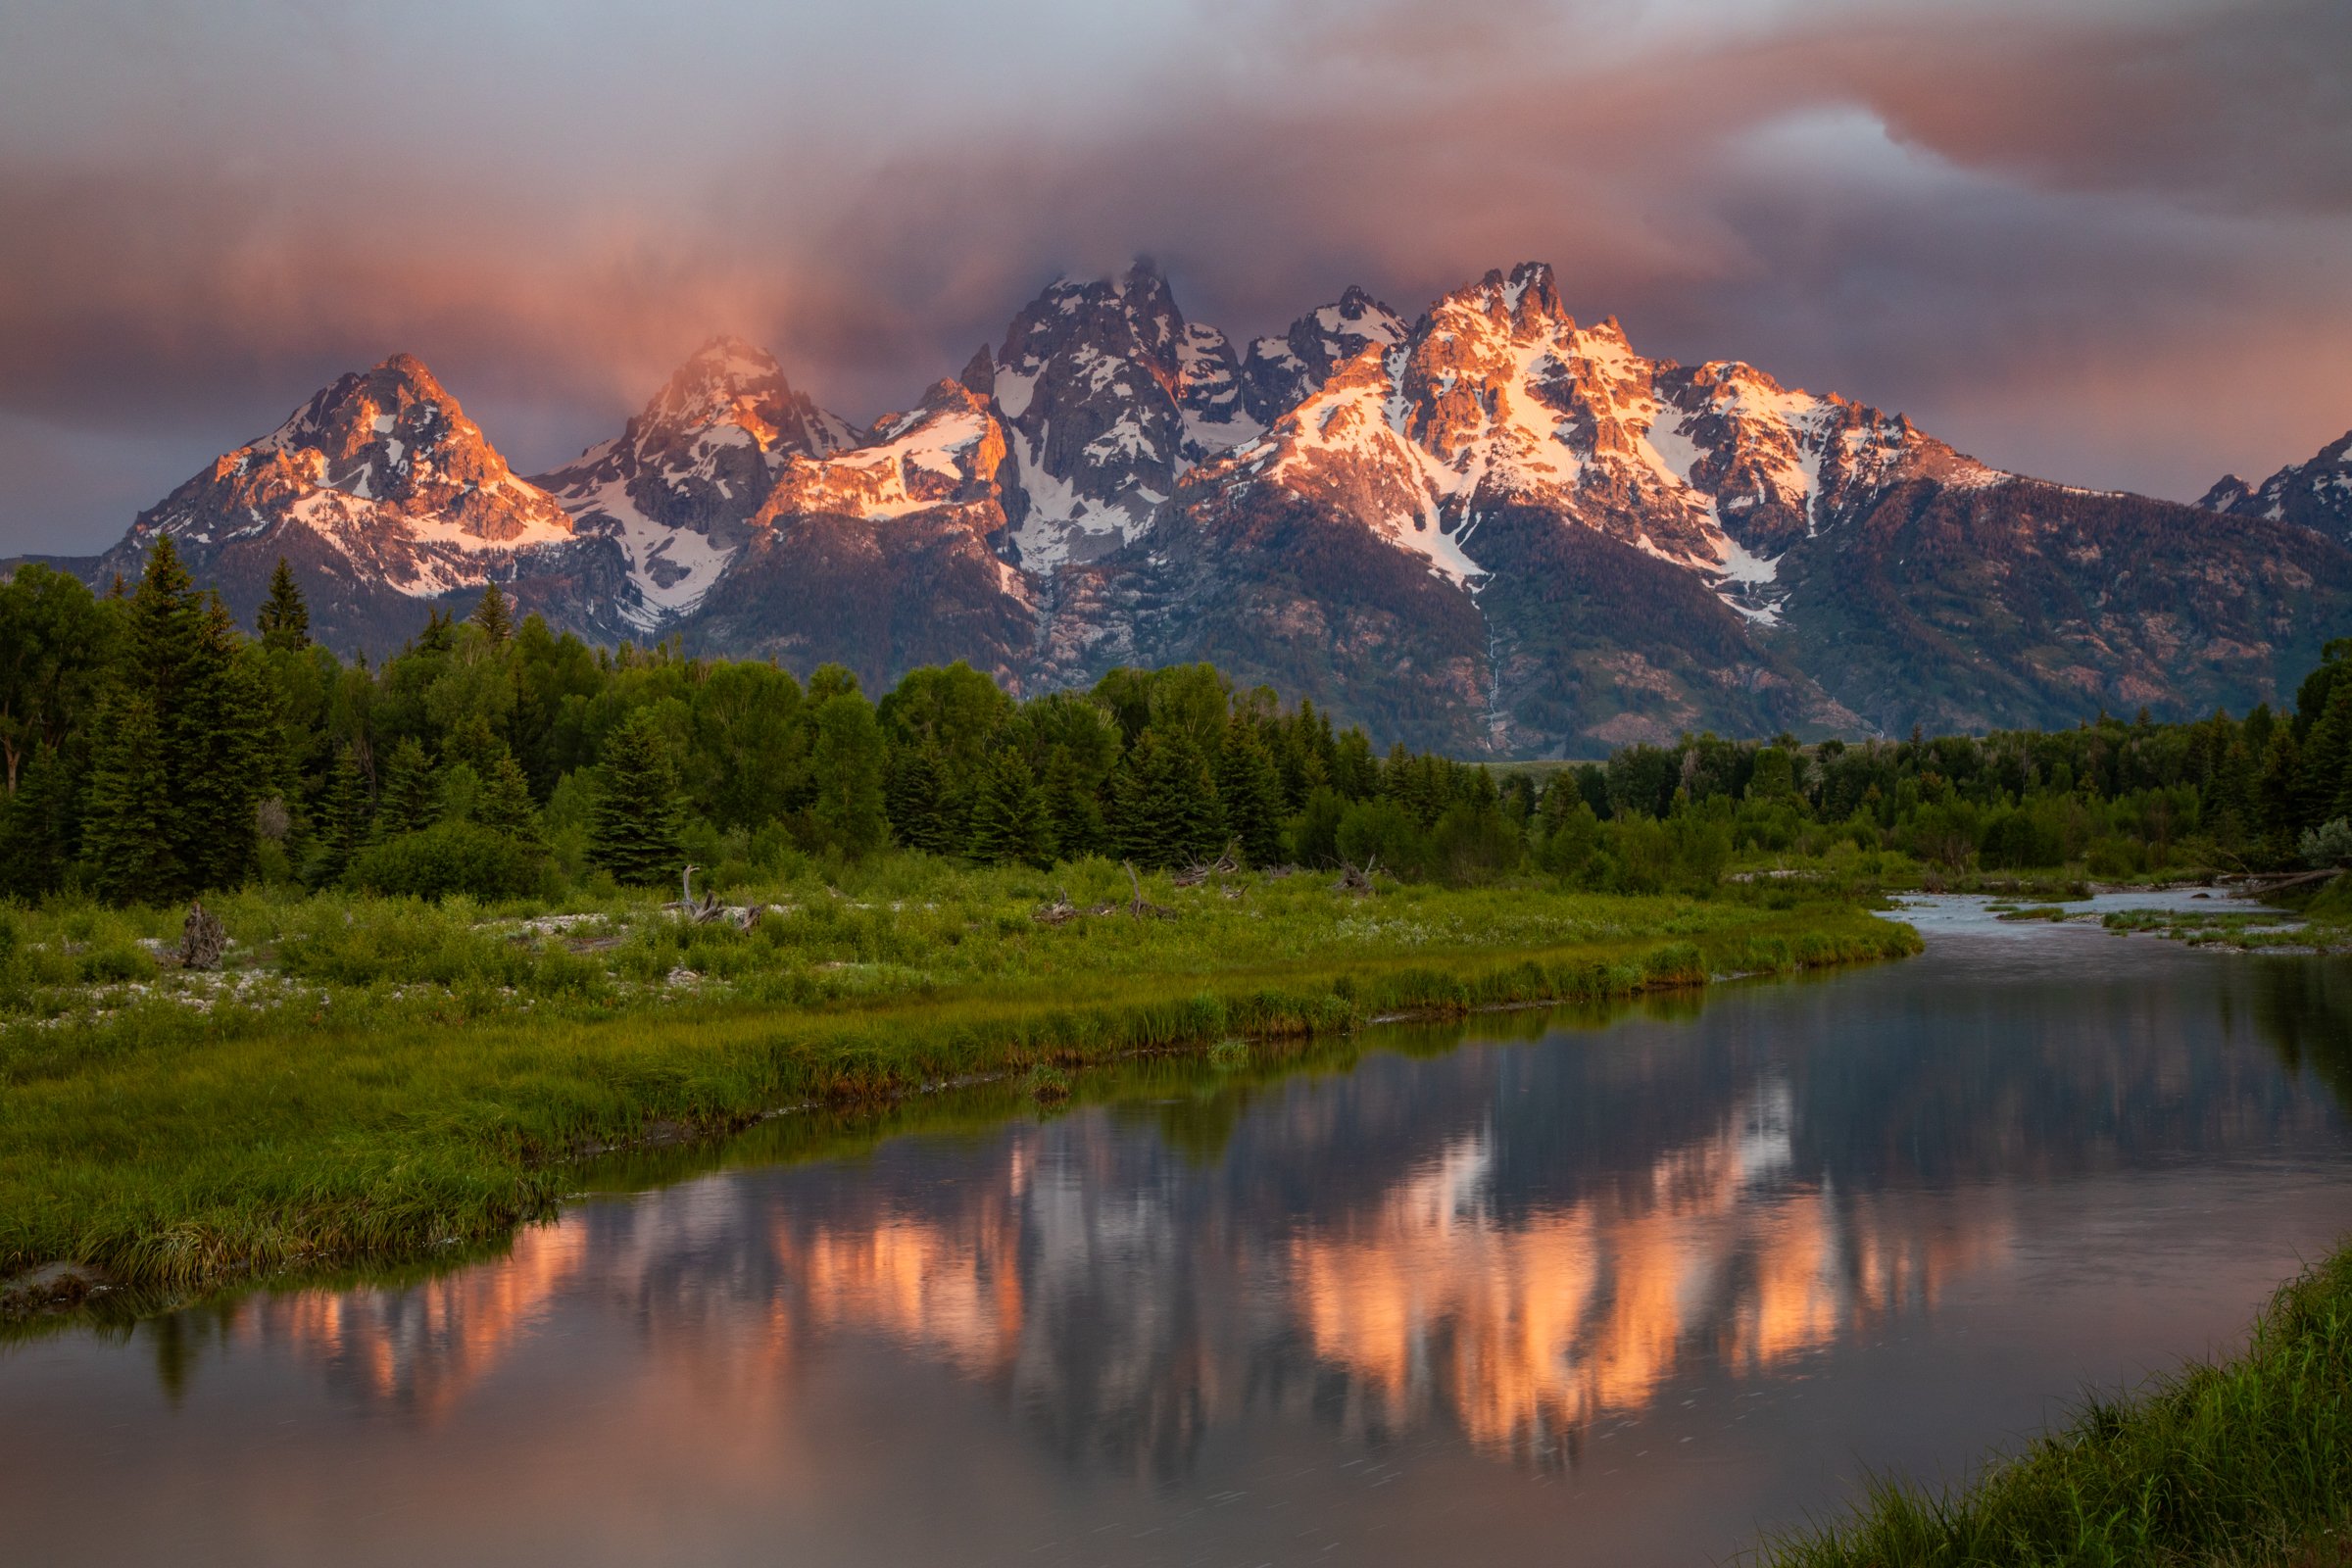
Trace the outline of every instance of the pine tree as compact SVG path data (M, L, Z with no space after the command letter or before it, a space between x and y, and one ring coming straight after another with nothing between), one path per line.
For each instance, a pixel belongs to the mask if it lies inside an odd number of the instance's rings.
M2334 681L2320 715L2303 741L2298 788L2299 828L2310 829L2337 816L2352 814L2352 680L2340 678Z
M415 737L407 737L398 742L387 760L381 781L375 825L379 835L386 838L429 827L439 814L439 788L432 760Z
M1274 760L1255 724L1237 720L1230 725L1220 759L1216 789L1223 807L1226 831L1239 840L1244 858L1252 865L1269 865L1282 858L1283 791Z
M1168 818L1171 864L1187 864L1215 858L1227 844L1226 824L1209 760L1190 733L1171 735L1164 749L1164 766L1156 796L1157 808Z
M522 767L511 755L501 754L490 766L472 811L473 819L481 825L535 847L544 845L538 813Z
M188 875L173 849L172 812L168 788L166 736L150 702L142 695L125 695L110 702L100 715L85 810L83 855L89 884L113 903L172 903L189 891Z
M661 883L678 874L684 858L678 843L677 811L678 780L666 739L649 709L634 710L608 734L601 750L595 802L591 814L588 858L625 884L646 885Z
M1164 734L1149 726L1131 746L1113 782L1116 843L1121 856L1145 866L1182 865L1215 858L1225 844L1223 815L1209 766L1189 733L1179 730Z
M241 639L229 614L215 596L208 595L198 616L198 634L174 710L166 711L167 759L174 807L174 850L197 889L236 886L253 873L258 851L257 808L272 793L280 760L275 692L255 651Z
M1160 737L1147 727L1124 752L1111 779L1111 839L1119 857L1150 868L1172 864L1174 858L1168 822L1156 809L1164 765Z
M216 596L196 591L169 536L158 536L128 612L130 643L124 681L128 694L143 701L156 730L160 772L153 781L174 874L194 889L236 884L253 870L257 847L256 808L273 789L278 761L275 691Z
M942 807L943 780L935 750L928 742L895 748L890 760L886 790L886 810L893 835L903 846L934 854L952 854L957 847L948 830Z
M340 879L368 836L369 814L366 784L354 747L347 743L336 754L316 817L314 849L305 876L313 887L323 886Z
M270 579L268 595L257 615L256 625L263 647L272 651L300 651L310 646L310 621L307 605L285 557L280 555Z
M465 762L485 778L508 749L498 736L488 714L477 710L468 713L450 729L444 751L445 760Z
M129 683L146 697L159 720L175 711L190 665L196 662L205 627L201 602L169 535L159 533L136 591L129 597L130 656Z
M2256 811L2266 858L2282 858L2290 854L2302 827L2297 790L2301 766L2300 751L2291 725L2280 723L2273 725L2270 742L2265 752L2256 790Z
M1046 805L1029 764L1016 749L1005 747L996 752L982 777L973 807L970 851L976 858L993 863L1018 862L1041 866L1052 863L1053 846Z
M1071 859L1102 853L1109 843L1102 801L1085 764L1067 749L1057 747L1049 754L1043 780L1042 793L1055 851L1062 858Z
M499 585L494 582L485 585L482 597L470 617L470 622L481 630L485 640L492 649L503 648L512 636L513 626L505 593Z
M0 892L29 901L52 893L59 889L74 850L74 783L68 760L54 746L42 745L24 760L15 792L0 801Z

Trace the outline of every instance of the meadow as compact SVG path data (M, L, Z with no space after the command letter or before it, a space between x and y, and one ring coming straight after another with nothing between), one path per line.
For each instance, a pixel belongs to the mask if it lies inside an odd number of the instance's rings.
M171 969L179 911L57 901L0 924L0 1272L16 1313L85 1303L130 1312L237 1280L421 1256L496 1239L554 1208L580 1158L637 1143L722 1136L779 1110L876 1103L930 1087L1012 1075L1038 1099L1066 1094L1072 1072L1134 1055L1345 1031L1376 1018L1622 996L1900 956L1917 950L1917 935L1847 902L1809 901L1778 887L1711 900L1573 893L1535 884L1457 889L1383 882L1370 894L1336 889L1330 873L1227 872L1182 888L1165 872L1144 878L1141 914L1126 870L1103 859L1040 870L978 867L899 854L797 873L729 895L751 918L695 923L649 894L579 894L547 906L243 892L211 903L231 943L218 972Z

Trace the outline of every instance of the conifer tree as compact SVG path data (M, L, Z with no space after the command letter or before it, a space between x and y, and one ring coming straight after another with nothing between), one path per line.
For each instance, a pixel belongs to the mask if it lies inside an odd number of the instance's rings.
M652 885L677 875L684 860L678 840L677 812L678 781L666 739L650 709L631 711L605 739L598 767L597 792L590 819L589 859L626 885Z
M310 646L310 621L307 605L285 557L280 555L272 573L267 597L257 614L256 627L265 650L298 652Z
M252 871L257 848L256 807L271 789L278 762L274 691L216 596L196 591L168 535L157 536L140 583L128 604L129 646L124 682L127 696L140 700L156 738L156 767L139 760L136 773L154 788L153 820L162 825L176 890L234 885ZM110 766L110 788L120 788L130 762L121 754ZM118 831L126 803L119 796L108 808ZM142 802L132 814L146 821L151 808Z
M468 713L451 728L444 751L445 760L462 761L485 777L498 760L508 750L493 728L489 715L477 710Z
M157 904L175 901L189 890L188 874L175 854L168 783L166 736L150 701L142 695L124 695L110 702L100 719L85 810L83 853L88 883L110 902Z
M386 838L424 829L437 818L439 808L438 782L432 760L415 737L405 737L397 744L387 760L381 781L375 823L379 835Z
M1068 860L1102 853L1109 844L1102 802L1094 781L1083 761L1067 748L1056 747L1049 753L1042 785L1042 795L1055 853Z
M2302 744L2297 794L2298 829L2310 829L2337 815L2352 814L2352 680L2338 678L2330 684L2325 704Z
M128 598L131 646L130 685L147 698L158 720L174 710L204 632L201 601L169 534L158 534L136 591Z
M1273 758L1255 724L1237 719L1228 728L1216 781L1227 832L1239 840L1243 857L1252 865L1267 865L1281 859L1283 816L1282 785Z
M176 710L165 713L166 754L174 807L174 850L196 888L234 887L254 871L258 848L257 807L271 793L280 759L275 692L251 646L244 643L218 596L207 595L197 616L197 637L180 687Z
M316 817L314 851L305 876L314 888L337 881L348 868L353 856L367 840L369 814L365 778L359 765L356 749L348 743L337 751Z
M24 760L15 792L0 801L0 892L29 900L53 893L60 887L74 852L74 782L67 758L54 746L42 745Z
M481 630L485 640L492 649L503 648L512 637L513 627L505 592L496 582L486 584L481 598L470 617L470 622Z
M1145 728L1125 750L1111 779L1111 835L1116 855L1144 866L1156 867L1172 863L1174 857L1167 820L1156 810L1164 766L1161 741L1154 731Z
M893 835L901 845L934 854L951 854L957 848L942 808L943 779L935 749L929 742L895 749L890 760L886 789L886 810Z
M1028 761L1012 747L1003 747L991 758L981 780L972 810L971 855L990 863L1018 862L1041 866L1052 863L1053 848L1049 819L1044 800Z
M2270 742L2265 753L2256 789L2256 812L2267 856L2279 858L2292 847L2301 829L2297 793L2301 769L2300 752L2290 724L2278 723L2272 727Z
M1223 816L1209 765L1187 731L1161 732L1154 726L1146 728L1128 752L1113 782L1117 848L1123 857L1151 866L1180 865L1215 858L1225 843Z
M1170 864L1182 864L1210 859L1220 854L1227 841L1224 814L1208 758L1188 732L1169 736L1164 748L1164 765L1155 798L1157 809L1167 815Z
M514 757L502 753L491 764L473 808L473 819L481 825L537 848L544 844L538 813L530 793L527 778Z

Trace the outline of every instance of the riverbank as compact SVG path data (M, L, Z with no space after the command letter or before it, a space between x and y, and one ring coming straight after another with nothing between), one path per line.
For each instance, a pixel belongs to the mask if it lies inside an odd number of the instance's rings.
M2219 1363L2194 1363L2135 1396L2091 1402L2068 1428L2038 1438L2022 1456L1991 1466L1957 1492L1937 1493L1894 1480L1880 1484L1852 1517L1819 1532L1772 1541L1757 1555L1770 1568L1945 1568L1979 1564L2226 1564L2235 1568L2316 1568L2352 1559L2352 1249L2345 1249L2281 1289L2258 1320L2245 1353Z
M1022 1073L1051 1098L1075 1070L1140 1054L1345 1030L1376 1017L1615 997L1915 953L1918 936L1849 904L1768 897L1708 901L1567 894L1537 887L1335 891L1328 875L1229 874L1185 887L1146 878L1140 914L1121 870L1096 862L1046 873L958 869L906 858L863 873L759 890L750 923L691 923L642 898L545 909L245 895L219 905L232 947L217 974L158 967L175 914L80 907L10 916L0 967L0 1271L15 1315L88 1304L130 1313L238 1281L417 1258L496 1240L555 1208L578 1157L646 1140L717 1137L784 1107L864 1103L975 1077Z

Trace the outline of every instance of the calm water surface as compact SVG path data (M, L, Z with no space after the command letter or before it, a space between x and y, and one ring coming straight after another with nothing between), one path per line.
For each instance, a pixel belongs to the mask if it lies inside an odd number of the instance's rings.
M1724 987L1704 1002L1594 1019L1517 1017L1375 1037L1358 1056L1294 1071L1163 1069L1105 1105L832 1145L834 1157L736 1165L646 1192L585 1199L500 1257L411 1284L245 1297L105 1338L83 1330L0 1348L0 1558L113 1563L869 1564L1707 1563L1847 1496L1865 1468L1951 1476L2100 1387L2233 1345L2266 1293L2352 1226L2352 1141L2335 1094L2352 1029L2352 972L2339 960L2224 956L2075 926L1997 926L1963 900L1921 904L1925 957L1816 982Z

